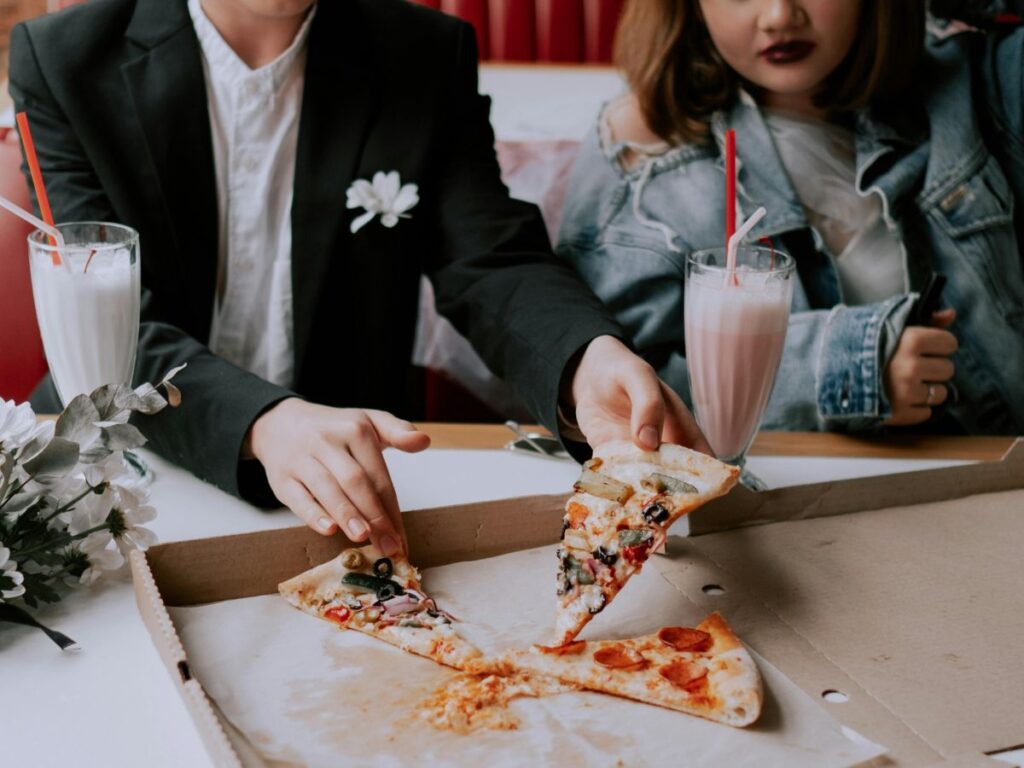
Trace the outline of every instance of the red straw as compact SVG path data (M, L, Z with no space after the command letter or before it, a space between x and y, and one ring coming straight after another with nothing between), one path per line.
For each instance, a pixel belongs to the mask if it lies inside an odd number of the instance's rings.
M725 241L727 245L736 230L736 141L735 130L727 129L725 136L725 142L726 210L726 230Z
M775 255L774 244L772 239L768 237L762 237L757 241L760 243L765 244L769 247L770 251L770 270L775 270Z
M42 219L48 224L55 227L54 221L43 181L42 176L30 130L26 112L18 112L16 117L19 133L29 168ZM53 266L59 266L62 262L56 249L51 255ZM53 237L49 236L50 245L58 245Z

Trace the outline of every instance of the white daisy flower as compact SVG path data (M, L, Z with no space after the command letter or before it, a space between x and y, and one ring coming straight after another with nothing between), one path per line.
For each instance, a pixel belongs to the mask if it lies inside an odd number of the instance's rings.
M85 558L88 565L78 578L78 583L87 586L93 584L107 572L113 572L121 569L125 562L123 555L117 548L108 546L111 541L111 536L107 533L100 532L86 537L79 546L79 554Z
M24 577L17 569L17 562L10 560L10 549L0 546L0 602L17 598L25 594L25 589L23 585Z
M116 494L113 488L108 485L101 489L96 486L90 486L83 480L75 489L64 496L64 504L70 503L71 499L77 499L71 507L59 515L62 522L66 524L69 532L76 535L104 523L116 501ZM95 488L101 492L90 491L89 488Z
M104 546L113 541L125 559L132 549L146 549L157 542L156 534L142 525L151 521L157 516L156 510L147 504L147 495L144 489L130 489L114 486L104 492L101 503L83 512L82 516L73 520L70 529L74 532L80 532L105 522L108 527L107 531L99 531L87 537L97 542L102 541Z
M52 434L54 427L54 421L38 422L32 409L28 402L19 404L0 398L0 446L9 452L14 452L30 442L37 437L46 433Z

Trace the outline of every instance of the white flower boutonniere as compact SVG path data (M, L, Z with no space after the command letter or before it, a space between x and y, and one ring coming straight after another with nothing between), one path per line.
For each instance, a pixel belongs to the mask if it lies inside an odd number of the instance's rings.
M401 218L411 218L408 213L419 201L417 184L402 185L397 171L375 173L371 183L362 178L354 181L347 191L347 209L362 208L366 211L352 221L350 227L352 233L356 233L376 216L380 214L382 226L393 228Z

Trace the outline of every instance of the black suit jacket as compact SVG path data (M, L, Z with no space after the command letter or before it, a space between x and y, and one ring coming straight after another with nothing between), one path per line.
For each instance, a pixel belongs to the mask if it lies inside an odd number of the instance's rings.
M217 271L218 215L209 119L199 45L184 0L96 0L17 26L11 37L10 90L18 110L27 111L56 220L107 220L125 223L139 230L144 298L136 381L158 381L174 364L189 363L177 380L184 404L138 424L154 449L224 489L258 502L273 502L258 464L238 460L247 427L269 406L292 393L328 405L381 408L411 417L406 383L416 321L419 276L426 272L434 283L439 309L465 334L493 370L510 382L538 418L553 428L560 379L570 359L597 334L622 335L599 302L552 252L536 207L510 199L499 177L488 116L489 101L477 93L477 55L473 31L466 23L401 0L327 0L320 2L310 30L294 184L292 270L294 301L295 393L275 386L215 356L207 347ZM344 208L349 184L383 169L419 185L420 203L391 230L375 221L353 235L348 225L359 212Z

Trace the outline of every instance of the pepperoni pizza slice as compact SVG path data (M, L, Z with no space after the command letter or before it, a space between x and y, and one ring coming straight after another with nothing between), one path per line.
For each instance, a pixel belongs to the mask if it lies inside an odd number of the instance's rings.
M654 634L620 641L578 641L555 647L534 646L531 650L511 652L503 661L508 670L548 675L565 683L679 711L729 725L743 727L754 723L760 715L763 701L762 681L756 663L721 615L715 612L694 628L666 627Z

